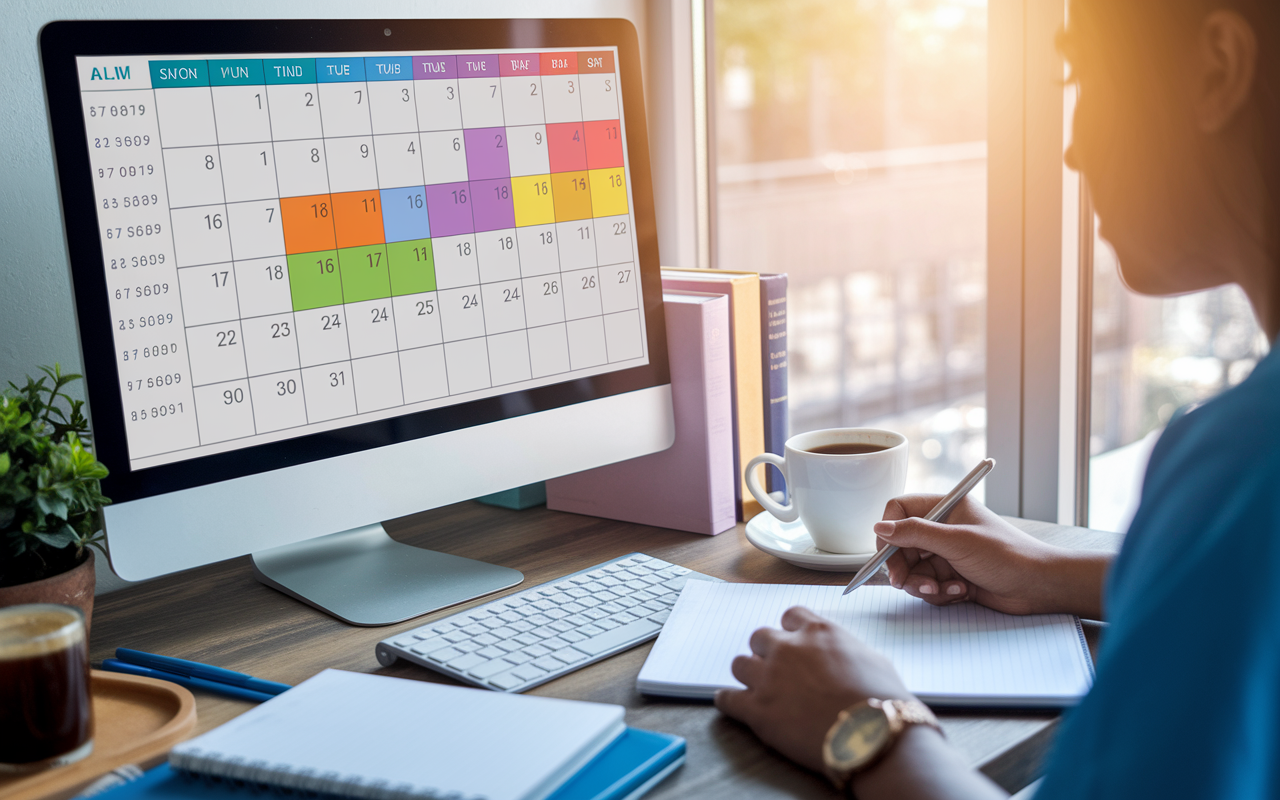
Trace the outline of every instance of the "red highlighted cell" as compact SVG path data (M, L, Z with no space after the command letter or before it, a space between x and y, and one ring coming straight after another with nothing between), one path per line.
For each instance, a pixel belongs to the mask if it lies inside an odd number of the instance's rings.
M585 170L587 166L587 159L583 123L553 123L546 126L550 171L554 173Z
M548 75L578 73L578 52L559 52L557 53L540 53L540 71L542 75Z
M619 120L605 120L584 122L584 132L586 143L586 161L589 169L598 169L620 167L624 166L624 159L621 136L621 127Z
M285 198L281 199L281 217L287 255L335 249L332 201L328 194L321 195Z

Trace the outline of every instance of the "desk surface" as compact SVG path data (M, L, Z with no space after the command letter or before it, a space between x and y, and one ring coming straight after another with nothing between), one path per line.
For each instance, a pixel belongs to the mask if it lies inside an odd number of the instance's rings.
M246 556L138 585L99 598L92 623L91 659L101 661L122 646L209 663L295 685L326 667L444 682L451 680L403 661L385 669L374 659L375 642L433 619L502 595L494 595L426 617L383 628L351 627L255 581ZM508 511L473 503L464 503L386 523L387 532L400 541L520 569L526 577L520 588L542 583L635 550L726 579L745 582L843 584L849 575L801 570L755 549L746 541L742 526L713 538L545 510ZM634 682L651 645L646 644L531 690L532 694L623 704L629 725L682 735L688 740L688 764L649 796L656 799L692 796L703 798L831 797L829 783L767 750L747 728L720 716L711 705L645 698L637 693ZM969 761L1011 792L1021 788L1037 775L1058 721L1055 714L1040 712L963 712L940 714L947 735ZM1069 547L1113 551L1119 548L1119 535L1014 519L1015 524L1040 538ZM198 693L199 732L207 731L250 708L248 704Z

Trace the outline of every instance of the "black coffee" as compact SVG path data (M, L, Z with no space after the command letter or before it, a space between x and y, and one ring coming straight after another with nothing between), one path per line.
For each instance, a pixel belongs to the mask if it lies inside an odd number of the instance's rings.
M866 454L880 452L890 449L888 446L868 443L834 443L808 448L806 452L824 455L847 455Z
M55 642L46 647L13 645L8 639L16 638L17 630L0 630L0 644L8 645L9 653L0 653L0 762L15 765L36 763L73 751L88 741L92 734L92 700L89 689L86 643L82 631L69 641ZM39 627L42 623L55 631L66 623L66 616L59 614L51 622L41 619L21 620L24 628Z

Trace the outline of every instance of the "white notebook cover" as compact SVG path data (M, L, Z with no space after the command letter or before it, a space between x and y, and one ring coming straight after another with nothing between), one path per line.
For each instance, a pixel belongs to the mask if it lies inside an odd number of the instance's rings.
M742 688L729 669L734 656L750 653L748 642L752 631L764 626L779 627L784 610L802 605L841 625L890 659L910 690L926 703L947 706L1065 707L1075 704L1092 685L1093 668L1078 618L1068 615L1010 616L970 603L937 608L888 586L865 586L842 598L840 586L770 585L688 581L639 675L637 685L642 693L687 698L711 698L719 688Z
M624 731L623 708L619 706L501 693L367 674L327 670L213 730L174 748L169 761L175 769L283 788L373 798L483 797L489 800L537 800L546 797Z

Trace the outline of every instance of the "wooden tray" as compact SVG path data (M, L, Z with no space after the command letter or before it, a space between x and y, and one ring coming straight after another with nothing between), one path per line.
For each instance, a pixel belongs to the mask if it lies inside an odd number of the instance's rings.
M0 778L0 796L7 800L60 800L71 797L99 777L122 765L134 764L145 769L160 762L172 747L189 736L196 724L195 699L188 690L175 684L150 678L91 670L95 734L93 752L81 761L65 766L27 775Z

